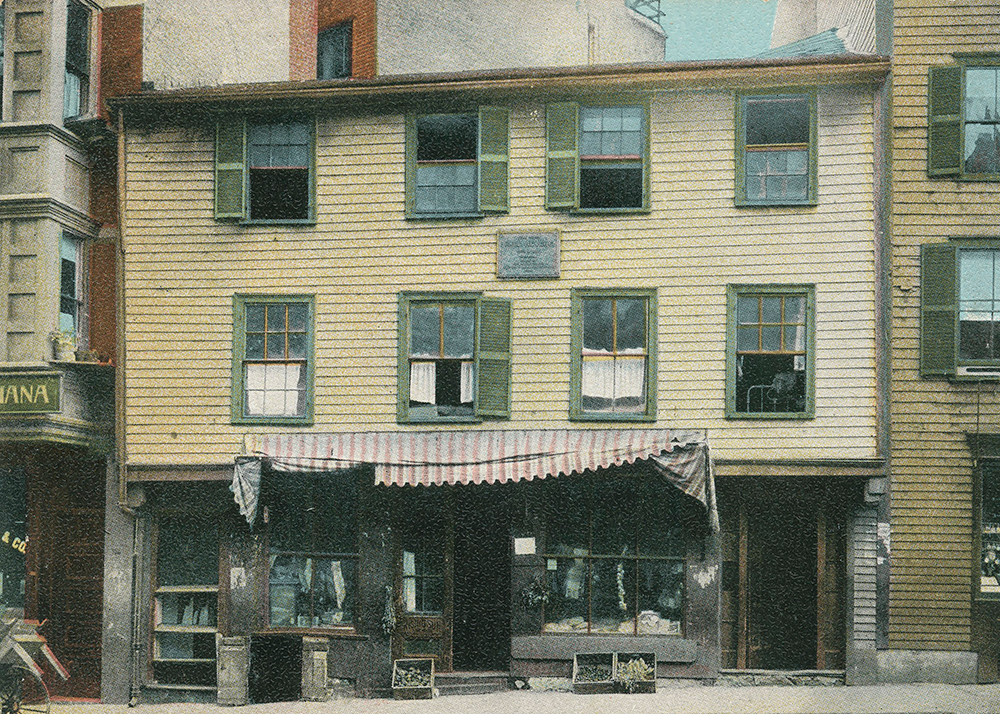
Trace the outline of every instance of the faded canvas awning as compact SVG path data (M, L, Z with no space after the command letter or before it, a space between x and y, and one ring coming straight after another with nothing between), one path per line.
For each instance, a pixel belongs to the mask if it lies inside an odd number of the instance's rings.
M704 504L715 527L714 489L705 438L700 432L657 429L560 430L472 430L468 431L304 433L247 435L242 456L237 458L231 489L242 514L252 523L256 515L262 462L266 462L274 471L317 472L342 470L366 464L374 466L376 484L404 486L507 483L584 472L648 459L672 484Z

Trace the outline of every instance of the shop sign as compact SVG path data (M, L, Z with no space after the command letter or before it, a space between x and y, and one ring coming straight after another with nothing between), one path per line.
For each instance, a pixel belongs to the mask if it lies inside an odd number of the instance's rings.
M60 375L0 375L0 415L35 413L51 413L60 411Z

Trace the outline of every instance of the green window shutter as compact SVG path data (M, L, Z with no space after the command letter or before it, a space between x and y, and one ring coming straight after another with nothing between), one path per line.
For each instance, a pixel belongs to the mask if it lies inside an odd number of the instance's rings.
M954 245L946 243L921 245L920 376L947 376L955 374L957 353L956 346L957 314L956 280L957 270L957 250Z
M579 206L579 163L578 140L578 104L570 102L547 104L546 115L546 209L571 209Z
M930 67L928 76L928 175L935 176L957 175L961 173L962 119L962 92L963 68L958 65Z
M215 156L215 217L219 219L245 218L245 151L246 137L245 120L241 118L219 120L216 129Z
M405 119L405 216L411 216L415 215L417 157L417 117L412 114L408 114Z
M397 421L404 422L409 419L409 378L410 374L409 365L409 299L407 295L400 293L398 305L397 330L398 354Z
M479 211L504 213L509 211L508 182L509 147L509 112L506 108L490 107L481 107L479 111Z
M506 299L482 298L478 301L477 317L478 321L476 356L477 393L475 402L477 416L508 418L510 414L511 388L511 301Z

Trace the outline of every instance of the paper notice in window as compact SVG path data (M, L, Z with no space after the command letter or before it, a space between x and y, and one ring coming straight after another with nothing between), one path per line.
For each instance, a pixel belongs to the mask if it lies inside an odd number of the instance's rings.
M514 549L515 555L532 555L536 553L535 539L530 537L525 538L514 538Z

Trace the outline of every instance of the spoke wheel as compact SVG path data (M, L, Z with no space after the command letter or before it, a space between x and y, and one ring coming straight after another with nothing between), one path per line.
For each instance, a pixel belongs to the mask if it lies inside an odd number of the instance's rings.
M47 688L39 676L33 671L21 666L9 666L4 673L0 675L0 714L50 714L50 702Z

